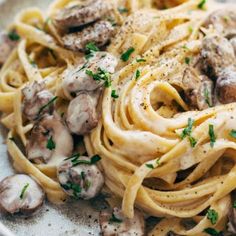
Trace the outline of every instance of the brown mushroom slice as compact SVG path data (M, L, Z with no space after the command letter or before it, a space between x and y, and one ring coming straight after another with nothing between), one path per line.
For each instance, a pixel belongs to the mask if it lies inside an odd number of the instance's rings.
M98 89L98 91L87 93L89 92L82 92L75 98L70 102L67 112L66 119L67 124L71 132L78 135L83 135L87 134L93 129L97 126L99 117L98 114L96 107L97 107L98 101L100 95L100 91Z
M229 67L225 69L224 69L219 76L216 83L216 93L218 97L219 102L223 103L221 104L226 104L234 102L236 102L236 69L233 67Z
M214 86L212 81L207 77L203 75L198 75L194 70L190 69L186 69L184 73L183 81L184 87L185 100L190 106L191 107L195 109L202 110L206 109L212 106L213 106L214 101L213 96L213 88Z
M91 0L86 3L85 3L60 10L54 19L57 26L61 28L67 28L78 27L96 21L104 16L112 9L112 5L108 1L102 0Z
M12 40L8 33L2 32L0 32L0 66L2 66L5 62L14 48L16 47L17 43L18 40Z
M27 119L32 120L38 119L40 115L42 115L46 113L52 113L54 109L53 100L55 98L53 94L49 91L45 89L45 84L42 82L40 83L36 81L23 88L22 92L24 97L23 102L23 113Z
M103 176L101 172L96 165L96 162L101 159L97 156L90 158L83 156L75 155L70 158L62 162L58 168L58 179L64 191L70 196L83 199L88 200L93 198L99 194L104 184L104 180Z
M228 8L226 9L227 8L224 9L216 10L209 15L204 24L205 27L209 27L211 26L221 35L225 37L231 37L232 35L236 35L236 16L235 11L236 9L233 10Z
M62 38L63 43L65 48L75 51L85 52L86 48L86 45L91 42L93 42L97 47L101 47L107 44L111 38L113 34L114 29L111 23L107 21L102 20L97 22L92 25L85 28L82 31L73 33L67 34Z
M201 53L202 63L202 69L211 77L216 77L220 74L223 69L234 64L236 60L233 47L231 43L225 38L221 36L217 35L213 34L215 35L210 35L204 38L203 40Z
M231 39L230 42L232 45L236 56L236 37L235 37Z
M41 187L35 180L28 176L23 174L18 174L7 177L0 182L0 207L5 211L12 214L17 214L27 216L31 215L37 212L43 204L45 196L43 189Z
M109 53L105 52L96 52L98 53L94 53L93 57L85 64L84 65L80 65L74 69L68 69L64 75L63 78L62 86L65 94L68 98L71 98L71 94L75 94L80 92L83 91L93 91L103 86L105 81L106 80L95 80L92 76L88 75L88 71L90 71L94 74L100 73L101 74L105 75L110 79L111 74L113 74L118 63L118 61L114 56Z
M44 115L34 126L32 130L26 147L27 157L32 162L39 164L49 164L56 165L66 156L71 155L73 148L73 140L71 135L68 129L62 121L60 117L55 113L52 115Z
M144 236L145 234L145 223L144 216L137 210L135 210L133 219L130 219L123 216L121 210L118 208L114 208L112 212L106 211L106 210L101 212L99 218L100 227L102 232L102 235L105 236L126 235L133 236Z

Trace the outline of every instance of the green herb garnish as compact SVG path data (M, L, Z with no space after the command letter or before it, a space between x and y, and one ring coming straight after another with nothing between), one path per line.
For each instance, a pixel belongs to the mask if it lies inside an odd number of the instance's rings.
M205 3L206 5L206 0L201 0L199 4L198 5L199 10L200 9L204 9Z
M191 26L189 26L188 29L191 34L193 31L193 27Z
M80 194L82 190L80 185L69 182L66 184L61 184L61 187L66 190L68 191L69 190L73 190L73 193L74 197L79 198L80 196Z
M113 213L111 218L110 218L109 222L114 223L122 223L122 220L118 218L113 214L115 213Z
M99 51L99 48L92 42L88 43L85 47L86 51L85 49L85 57L87 60L95 55L94 54L94 53Z
M185 58L185 62L188 66L190 63L191 59L188 57Z
M20 199L23 199L26 191L29 186L29 183L28 183L23 186L25 187L23 187L20 195Z
M10 32L8 34L9 39L13 41L17 41L20 40L20 36L14 31Z
M233 208L236 208L236 199L233 203Z
M209 107L212 107L211 101L210 100L209 91L205 86L204 91L204 95L205 101Z
M116 90L112 90L111 95L111 97L115 98L115 99L119 97L120 96L116 94Z
M56 144L55 143L53 140L52 136L48 139L46 147L48 148L46 149L53 150L56 148Z
M188 118L188 126L183 130L181 135L181 139L185 139L183 138L188 137L189 139L189 140L191 147L195 147L195 146L197 143L196 139L191 136L192 129L194 124L194 120L190 118Z
M217 231L216 229L212 228L208 228L204 229L204 232L212 236L223 236L223 232L221 231Z
M213 209L209 209L207 212L207 219L209 219L213 225L216 224L216 223L218 219L218 213Z
M38 116L42 113L42 111L54 103L54 101L59 97L56 96L53 98L46 104L39 109Z
M122 14L124 13L128 13L128 9L124 7L118 7L118 11Z
M127 62L129 59L131 55L135 50L133 47L130 47L128 50L121 55L121 59L122 61Z
M75 157L77 158L71 160L71 161L73 165L73 167L75 166L84 164L85 165L93 165L97 163L97 162L101 160L101 157L98 155L96 155L90 158L92 159L89 160L79 160L79 157Z
M135 74L135 80L139 80L138 79L141 75L141 73L139 69L138 69Z
M216 143L216 136L214 132L214 126L211 124L209 124L209 133L208 131L210 139L210 144L213 149L214 146L215 141Z
M236 138L236 130L232 129L234 130L231 130L229 134L230 134L231 137Z
M147 167L151 169L154 169L154 165L152 164L146 164L146 168Z
M86 70L86 74L93 78L93 79L97 81L101 81L101 80L105 81L105 87L110 87L111 85L111 74L105 70L100 68L99 66L97 73L94 73L90 70Z
M15 141L14 137L11 137L8 139L12 141L15 142Z

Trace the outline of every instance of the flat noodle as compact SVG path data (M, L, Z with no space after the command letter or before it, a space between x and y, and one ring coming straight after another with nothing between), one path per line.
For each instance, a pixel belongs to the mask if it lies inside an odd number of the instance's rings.
M190 111L188 106L181 97L177 88L184 87L182 80L176 80L177 75L181 75L187 66L184 61L186 57L193 57L199 54L202 36L200 30L202 22L208 11L198 10L199 1L194 0L188 1L164 1L166 5L173 8L158 11L154 6L164 7L162 1L140 0L112 1L116 9L121 4L129 9L129 16L123 16L115 11L116 18L122 25L107 50L118 58L124 52L132 46L135 50L127 63L120 60L117 70L112 79L112 87L105 89L101 103L102 111L102 118L97 127L83 139L89 156L99 154L102 158L100 167L104 174L107 187L114 193L122 198L122 210L126 216L132 218L134 214L134 206L139 207L149 214L158 217L166 217L150 232L149 236L166 235L170 230L181 235L205 235L204 229L211 226L210 221L205 217L198 215L204 210L209 207L218 211L218 220L214 228L220 230L224 229L229 208L231 203L230 194L236 187L236 167L229 168L227 174L222 171L225 162L225 153L235 163L236 142L229 134L232 129L236 130L236 103L211 108L201 111ZM17 16L13 26L22 38L16 49L11 54L0 72L1 81L0 88L0 109L4 114L1 121L9 130L7 144L8 150L13 160L13 165L17 171L29 174L35 177L46 191L48 199L54 203L64 203L66 196L56 179L56 166L32 164L24 155L14 141L8 139L17 135L25 147L28 135L33 126L24 120L22 114L22 98L21 91L28 82L44 80L48 89L56 95L64 99L65 97L61 89L61 80L63 72L79 61L83 55L66 50L55 40L58 36L52 23L48 23L42 12L36 8L30 8L23 11ZM34 62L34 58L41 56L40 52L45 49L54 50L57 55L55 64L46 63L39 68ZM181 139L179 134L188 124L189 117L195 120L192 135L197 141L196 147L192 147L187 139ZM52 17L62 8L80 3L82 1L56 0L49 6L48 17ZM185 218L192 218L196 224L191 230L185 230L180 221ZM217 139L212 149L210 142L208 131L209 124L213 124ZM188 176L179 182L175 183L178 172L195 167ZM150 188L153 178L157 180L158 191ZM112 99L111 92L114 88L119 95L119 99ZM166 106L155 110L155 104L164 102ZM140 78L136 78L135 73L140 70ZM43 28L48 24L47 31ZM142 58L142 62L135 60ZM59 104L58 110L62 109Z

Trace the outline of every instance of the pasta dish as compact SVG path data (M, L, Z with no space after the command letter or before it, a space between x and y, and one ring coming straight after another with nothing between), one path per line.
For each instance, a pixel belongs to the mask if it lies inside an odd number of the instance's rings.
M162 0L54 0L45 12L34 7L26 9L19 13L6 31L1 33L0 56L0 100L1 122L9 131L6 141L7 147L14 168L19 174L7 177L0 183L0 208L9 213L23 216L35 213L43 203L45 196L51 203L64 204L68 198L90 200L103 193L110 207L101 211L99 220L102 235L147 235L151 236L172 235L236 235L236 134L236 11L231 7L219 5L209 0ZM155 219L155 225L149 229L145 226L150 221L150 217Z

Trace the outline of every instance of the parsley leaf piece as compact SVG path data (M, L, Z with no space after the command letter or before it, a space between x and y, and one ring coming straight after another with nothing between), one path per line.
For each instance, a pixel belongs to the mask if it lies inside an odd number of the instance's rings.
M8 139L12 141L15 142L15 141L14 137L11 137Z
M47 149L51 150L51 151L55 149L56 147L56 145L54 141L53 140L52 136L48 139L47 146L46 145Z
M213 225L216 224L216 223L218 219L218 213L213 209L209 209L207 212L207 219L209 219Z
M147 167L151 169L155 169L154 168L153 164L146 164L146 168Z
M188 66L190 63L191 59L188 57L185 58L185 62Z
M204 95L205 101L209 107L213 107L212 106L209 95L209 91L205 86L204 91Z
M58 99L58 97L56 96L53 98L46 104L39 109L38 116L43 112L43 110L50 106L52 104L53 104L56 99Z
M221 231L217 231L216 229L212 228L208 228L204 229L204 232L212 236L223 236L223 232Z
M118 9L119 13L123 14L124 13L128 13L128 9L124 7L118 7Z
M234 130L231 130L229 134L230 134L231 137L236 138L236 130L232 129Z
M112 90L111 95L111 97L115 98L115 99L119 97L120 96L116 94L116 90Z
M19 199L23 199L26 191L29 186L29 183L27 183L27 185L26 183L22 189L21 193L19 197L21 198Z
M141 75L141 73L139 69L138 69L135 74L135 80L139 80L138 79Z
M198 8L203 10L205 5L207 1L208 0L201 0L198 5L197 8L198 6Z
M99 67L97 72L95 73L94 73L90 70L86 70L86 74L93 78L93 79L97 81L101 81L101 80L105 81L104 83L105 87L110 87L111 85L111 74L105 70L100 68L101 67Z
M196 139L191 136L189 136L189 140L191 147L195 147L197 143Z
M136 62L141 63L142 62L146 62L146 59L142 58L138 58L137 57Z
M91 159L91 165L95 164L102 159L101 158L99 155L94 155Z
M214 126L211 124L209 124L209 133L208 131L210 139L210 144L213 149L214 146L215 141L216 143L216 136L214 130Z
M194 124L194 120L190 118L188 118L188 125L182 132L181 137L183 140L186 136L190 136L191 132L192 132L192 128Z
M110 218L109 222L114 223L122 223L122 220L118 218L113 214L115 213L113 213L111 218Z
M125 62L127 62L129 59L131 55L135 50L133 47L130 47L127 51L122 54L120 59Z
M13 41L19 41L20 40L20 36L14 31L12 31L8 33L8 38Z
M236 208L236 199L233 203L233 208Z
M86 44L85 49L85 57L87 60L95 55L94 54L94 53L99 51L99 49L93 42L89 42L91 43Z

